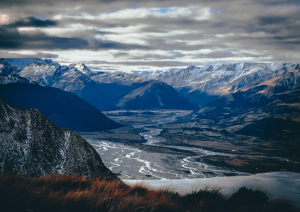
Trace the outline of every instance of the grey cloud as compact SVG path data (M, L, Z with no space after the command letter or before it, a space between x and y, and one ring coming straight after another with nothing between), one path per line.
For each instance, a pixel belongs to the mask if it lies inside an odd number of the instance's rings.
M0 50L0 54L2 58L30 58L28 57L33 58L31 57L40 58L44 58L51 59L58 58L58 55L56 54L48 53L38 52L38 51L33 54L26 54L22 53L22 54L16 52L10 51L12 52L8 52L4 50Z
M49 19L45 19L45 20L34 17L27 17L23 19L20 19L16 21L4 26L11 27L44 27L55 26L57 25L57 21L54 21Z
M4 28L0 28L0 49L68 49L85 48L88 46L88 42L86 40L79 38L68 38L54 37L41 33L20 33L16 30L9 30Z
M223 58L238 57L236 56L243 57L249 57L258 58L261 56L259 55L252 54L250 53L238 52L235 50L231 50L227 51L217 51L212 53L206 54L199 54L193 55L193 58L208 58L212 59L212 58L216 59L219 58Z
M89 40L81 38L75 37L70 38L68 37L61 37L49 36L43 33L39 32L25 33L21 33L14 29L0 28L0 49L28 49L35 50L33 49L44 50L52 50L57 49L61 50L70 49L89 49L93 50L100 49L127 49L144 48L148 48L143 46L135 45L130 45L114 42L106 41L102 41L97 39L93 39Z
M150 17L143 19L132 19L96 20L65 18L56 22L56 27L67 27L71 24L80 24L95 27L91 30L80 30L67 32L66 37L55 37L40 33L31 34L25 33L21 34L16 31L5 32L0 28L0 48L13 49L84 49L96 51L98 50L113 49L129 50L134 49L153 49L166 51L179 50L191 51L202 49L211 49L216 52L205 55L199 54L191 57L201 59L206 58L215 60L233 57L252 57L262 61L264 57L270 60L289 60L293 62L299 56L300 18L300 12L299 1L289 0L268 0L264 1L256 0L241 1L235 0L225 1L217 0L211 1L207 0L201 1L192 0L182 1L165 0L141 1L135 0L119 1L99 0L79 1L75 0L63 1L54 0L46 4L36 0L23 1L19 0L14 0L7 2L0 1L1 12L9 14L12 18L33 16L44 15L51 20L52 16L60 14L78 14L87 13L91 14L108 13L127 8L150 7L162 7L198 5L208 7L213 11L223 8L218 12L212 14L210 20L196 20L193 16L165 18ZM148 45L127 44L104 40L95 39L95 35L100 34L104 35L117 34L104 30L100 31L95 28L111 28L132 26L145 25L138 33L167 33L173 30L180 30L184 32L196 31L196 33L177 34L158 37L154 36L146 36L142 38ZM163 65L167 66L184 65L179 60L185 55L175 54L171 56L150 54L138 56L133 56L128 53L120 52L113 55L117 58L130 58L134 60L144 60L144 62L129 62L124 65L140 64ZM190 45L184 41L202 41L202 44ZM236 54L236 50L246 50L240 52L253 52ZM157 63L149 61L157 58ZM170 61L160 63L162 59ZM120 33L127 34L120 29ZM175 64L174 59L179 61ZM10 40L9 35L12 35ZM18 5L18 7L11 6Z
M189 63L177 61L173 61L169 60L171 61L131 61L115 62L112 64L116 65L131 66L129 65L140 66L156 66L160 67L169 66L188 66L193 64L191 63ZM88 65L89 64L97 64L102 65L109 64L107 65L111 64L110 62L106 61L88 61L84 62ZM81 62L83 62L82 60Z
M292 19L290 19L286 17L276 17L272 16L274 17L270 16L272 17L259 17L258 20L259 24L262 25L276 25L289 22Z

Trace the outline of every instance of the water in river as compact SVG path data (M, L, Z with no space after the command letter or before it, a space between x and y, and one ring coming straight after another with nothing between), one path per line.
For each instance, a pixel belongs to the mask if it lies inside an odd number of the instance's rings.
M177 179L198 178L202 178L220 176L245 175L246 174L233 170L214 166L201 162L201 156L196 156L188 157L181 155L165 154L152 152L148 152L135 148L131 146L113 142L93 140L94 139L86 139L90 142L100 155L105 165L111 169L114 173L118 173L121 179ZM162 139L156 137L162 131L157 127L161 124L174 122L178 117L187 115L190 112L179 112L174 115L164 118L153 119L153 124L137 124L132 126L136 128L143 128L148 131L140 134L148 141L143 145L154 145L158 142L162 142ZM199 151L204 155L211 155L215 153L203 150L199 148L191 148L192 151ZM186 147L173 147L179 149L188 148Z

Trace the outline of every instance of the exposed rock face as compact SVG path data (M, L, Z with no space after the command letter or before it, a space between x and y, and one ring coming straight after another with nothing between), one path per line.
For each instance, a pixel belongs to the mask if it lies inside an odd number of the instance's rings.
M134 90L124 97L118 101L117 106L123 109L149 109L153 108L170 109L186 109L193 110L199 108L196 104L189 102L186 98L182 96L174 89L170 86L163 82L157 81L152 80L152 81L146 84L146 85Z
M123 126L108 118L97 109L86 102L76 95L56 88L40 86L36 83L33 83L24 78L14 75L0 75L0 98L1 98L8 103L22 109L32 108L37 109L45 115L60 128L66 128L71 130L84 132L108 130Z
M70 67L50 64L46 64L30 63L19 73L20 76L36 82L42 85L54 87L69 92L76 94L90 104L94 106L99 110L103 110L107 109L107 105L109 101L109 97L105 95L100 86L86 75L74 67Z
M4 85L12 83L21 83L34 84L38 84L36 83L31 81L13 74L0 74L0 85Z
M24 111L15 107L9 105L0 98L0 173L11 172L19 173L23 175L37 177L49 174L66 174L81 175L91 177L101 177L109 179L119 179L107 168L106 168L97 152L81 137L78 134L68 130L62 130L55 125L45 116L37 110L32 109L28 109Z
M138 76L132 74L122 73L107 73L101 72L95 73L95 72L92 74L90 74L92 80L93 80L100 83L111 83L123 85L127 85L127 86L131 85L135 83L142 83L148 81Z
M18 67L18 68L22 69L28 64L32 62L34 62L44 64L50 64L57 65L59 64L54 62L50 59L46 59L34 58L5 58L5 60L14 66Z
M18 74L21 70L21 69L12 65L5 60L6 59L0 58L0 74Z
M79 71L88 76L94 73L95 72L92 72L84 63L81 63L77 64L70 64L69 67L70 68L74 67L78 69Z

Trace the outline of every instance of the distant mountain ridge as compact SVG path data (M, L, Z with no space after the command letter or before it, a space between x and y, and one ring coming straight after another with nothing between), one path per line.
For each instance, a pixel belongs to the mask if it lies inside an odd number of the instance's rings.
M0 74L0 85L4 85L12 83L21 83L34 84L38 84L35 82L33 82L17 75L11 74Z
M237 92L220 97L199 110L197 117L201 123L201 119L207 119L214 120L215 125L220 126L228 131L240 134L257 136L264 138L284 140L295 139L300 139L300 132L297 126L300 126L300 67L296 66L294 71L289 71L282 75L266 81L262 83L242 90Z
M99 131L112 129L123 126L111 120L94 107L90 105L76 95L56 88L43 86L16 75L0 75L0 97L8 103L23 109L32 108L37 109L47 116L54 123L61 128L66 128L75 131Z
M110 97L106 96L99 85L91 79L86 75L74 67L63 66L50 64L40 64L34 62L27 65L18 75L36 82L42 85L47 86L58 88L65 91L73 93L77 95L98 109L103 110L108 107L106 102L109 102Z
M257 85L263 82L283 74L296 68L297 64L285 63L237 63L231 64L212 65L201 67L190 66L188 68L175 71L165 71L153 78L154 79L165 82L173 87L184 96L191 101L203 106L220 96L233 93L251 86ZM143 76L144 78L148 78L148 76Z
M28 65L28 64L32 62L36 62L42 64L50 64L57 65L59 64L54 62L50 59L46 59L34 58L5 58L6 61L10 63L10 64L19 68L22 69Z
M147 70L132 72L138 75L119 72L112 73L91 71L85 64L72 64L68 66L64 66L49 64L30 63L18 74L21 76L44 85L55 87L76 94L100 110L106 110L125 109L125 105L131 105L133 109L137 107L133 104L129 104L129 96L133 99L133 93L138 93L140 88L146 86L147 83L152 83L151 79L167 83L170 86L174 87L180 94L191 102L203 106L220 97L240 91L260 84L271 79L281 76L286 73L295 69L298 64L284 63L243 63L212 65L201 67L191 66L185 69L176 68L156 71L152 72ZM163 106L158 101L154 101L158 103L152 108L160 108ZM185 104L187 105L179 108L191 109L190 104ZM140 98L135 96L140 99L131 103L146 100L146 98ZM166 85L161 87L161 89L169 90ZM146 109L146 102L138 105L145 105L144 109ZM153 92L151 96L156 96Z
M144 86L149 83L152 85L156 83L161 84L159 81L149 81L135 75L123 73L108 73L91 71L88 67L83 64L72 64L68 66L64 66L53 64L42 64L34 62L30 63L18 73L18 75L27 79L38 83L41 85L54 87L77 95L100 110L107 110L124 109L123 104L119 104L122 98L123 98L131 92ZM174 90L170 89L171 87L166 84L159 88L164 90L162 93L172 92L170 94L178 104L174 105L168 104L162 104L158 101L155 100L156 104L151 104L153 108L160 109L158 108L171 109L185 109L190 110L199 108L198 106L190 102L175 91L178 95L174 95ZM145 101L144 103L140 104L139 109L150 109L147 105L149 102L147 98L139 98L139 101ZM146 92L153 92L152 96L158 94L155 90L151 89ZM165 95L164 99L169 95ZM132 108L136 108L134 105Z
M18 74L21 70L20 68L13 66L4 59L2 58L0 58L0 74Z
M68 174L92 177L99 177L111 180L116 180L118 179L103 163L98 153L94 150L92 146L76 133L68 130L62 130L55 125L44 115L37 110L29 109L24 111L13 106L9 105L0 99L0 158L0 173L18 173L27 176L38 177L53 174Z
M159 73L159 71L151 73L147 72L138 74L144 78L150 78L163 81L171 85L184 96L191 101L203 105L196 113L195 121L200 125L207 123L212 128L219 132L225 132L235 134L241 134L247 136L254 136L253 138L267 139L281 141L291 141L285 145L297 146L296 144L300 138L300 133L299 129L300 123L300 65L289 63L237 63L231 64L212 65L203 67L191 66L185 69L174 71L165 70Z
M153 80L141 87L132 91L124 97L118 101L117 106L123 109L152 109L157 107L163 109L188 109L193 110L199 107L194 103L190 102L185 98L178 93L175 89L163 82Z

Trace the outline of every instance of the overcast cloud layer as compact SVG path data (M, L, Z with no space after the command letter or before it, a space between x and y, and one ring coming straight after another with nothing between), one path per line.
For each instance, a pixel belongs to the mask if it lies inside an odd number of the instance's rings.
M240 62L300 62L300 5L299 1L285 1L275 0L221 1L215 0L205 1L187 0L183 1L163 0L117 0L63 1L55 0L43 3L39 0L12 0L0 2L0 57L34 57L51 58L64 64L83 62L98 70L117 70L162 69L172 67L183 67L191 65L196 65L200 66L208 64Z

